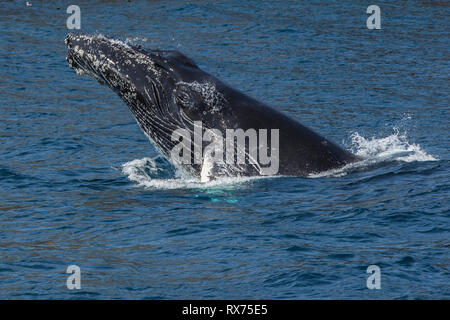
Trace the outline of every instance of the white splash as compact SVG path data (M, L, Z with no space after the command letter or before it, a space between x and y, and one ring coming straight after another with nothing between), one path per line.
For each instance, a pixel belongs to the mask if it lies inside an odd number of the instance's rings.
M122 170L123 174L127 175L129 180L136 182L140 186L151 189L204 189L218 187L233 187L231 186L247 183L253 180L267 178L265 177L221 177L218 179L205 182L176 171L173 177L163 177L160 175L167 175L168 169L166 165L160 163L161 155L154 158L145 158L133 160L122 165Z
M383 138L377 138L373 137L369 139L366 139L357 133L353 133L351 137L352 141L352 145L355 153L360 156L366 158L370 158L389 159L406 162L419 161L436 161L437 159L431 155L427 154L419 145L407 142L406 134L402 134L396 131L394 134Z
M347 175L350 172L360 169L364 169L379 163L391 162L395 161L408 162L416 161L420 162L425 161L437 161L438 159L427 153L417 144L408 142L406 134L400 132L394 128L394 133L386 137L380 138L373 137L369 138L365 138L356 132L351 135L351 151L355 154L363 158L364 160L347 165L341 168L309 175L308 178L333 177L338 177Z

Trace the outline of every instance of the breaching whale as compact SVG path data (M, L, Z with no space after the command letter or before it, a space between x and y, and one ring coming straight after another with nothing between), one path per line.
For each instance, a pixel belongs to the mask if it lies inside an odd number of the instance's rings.
M304 176L340 167L360 159L356 156L281 112L231 87L198 67L193 60L177 51L155 50L132 45L101 35L69 34L65 39L68 49L67 59L69 66L79 73L86 73L113 90L125 101L139 125L157 150L180 170L202 179L208 179L220 176L239 176L274 175ZM222 147L228 149L220 152Z

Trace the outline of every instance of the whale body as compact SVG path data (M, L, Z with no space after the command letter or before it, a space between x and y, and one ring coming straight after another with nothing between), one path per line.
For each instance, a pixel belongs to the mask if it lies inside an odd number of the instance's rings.
M128 106L140 127L158 151L180 170L202 179L209 179L218 176L240 176L273 175L303 176L341 167L349 163L359 161L358 157L281 112L231 87L198 67L194 61L178 51L155 50L132 45L101 35L69 34L65 41L68 47L67 62L78 73L86 73L118 94ZM238 133L243 135L244 144L239 144ZM227 133L232 136L233 142L229 143ZM220 152L220 146L231 149ZM222 155L224 160L218 161Z

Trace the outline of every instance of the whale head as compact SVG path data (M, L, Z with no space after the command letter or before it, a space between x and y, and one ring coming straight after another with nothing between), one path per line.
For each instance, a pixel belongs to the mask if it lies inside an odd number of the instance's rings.
M183 128L193 132L196 121L205 121L204 126L215 128L221 126L225 129L224 124L220 122L217 113L225 99L216 87L217 80L207 73L203 71L189 58L177 51L154 50L128 44L122 41L99 35L69 34L65 39L68 49L67 59L68 63L77 73L90 75L102 84L108 86L120 96L127 104L141 128L151 141L157 150L170 161L170 153L176 143L171 137L175 129ZM202 168L192 164L187 170L197 175Z

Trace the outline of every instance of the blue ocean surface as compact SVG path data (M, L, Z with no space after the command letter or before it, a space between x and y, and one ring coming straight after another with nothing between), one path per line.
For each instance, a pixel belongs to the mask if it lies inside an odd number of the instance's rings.
M0 2L0 299L444 299L450 299L450 204L449 200L450 154L450 126L449 87L450 80L449 3L444 1L375 1L381 10L381 30L369 30L366 25L368 2L360 1L101 1L28 1ZM220 179L204 183L180 175L154 149L119 96L87 76L79 76L67 66L64 39L68 33L66 8L75 3L81 8L81 32L103 34L152 48L181 50L204 69L233 86L283 112L366 159L358 163L307 177L243 178ZM78 265L81 270L81 290L69 290L66 285L68 265ZM381 273L381 289L367 288L368 266L377 264Z

